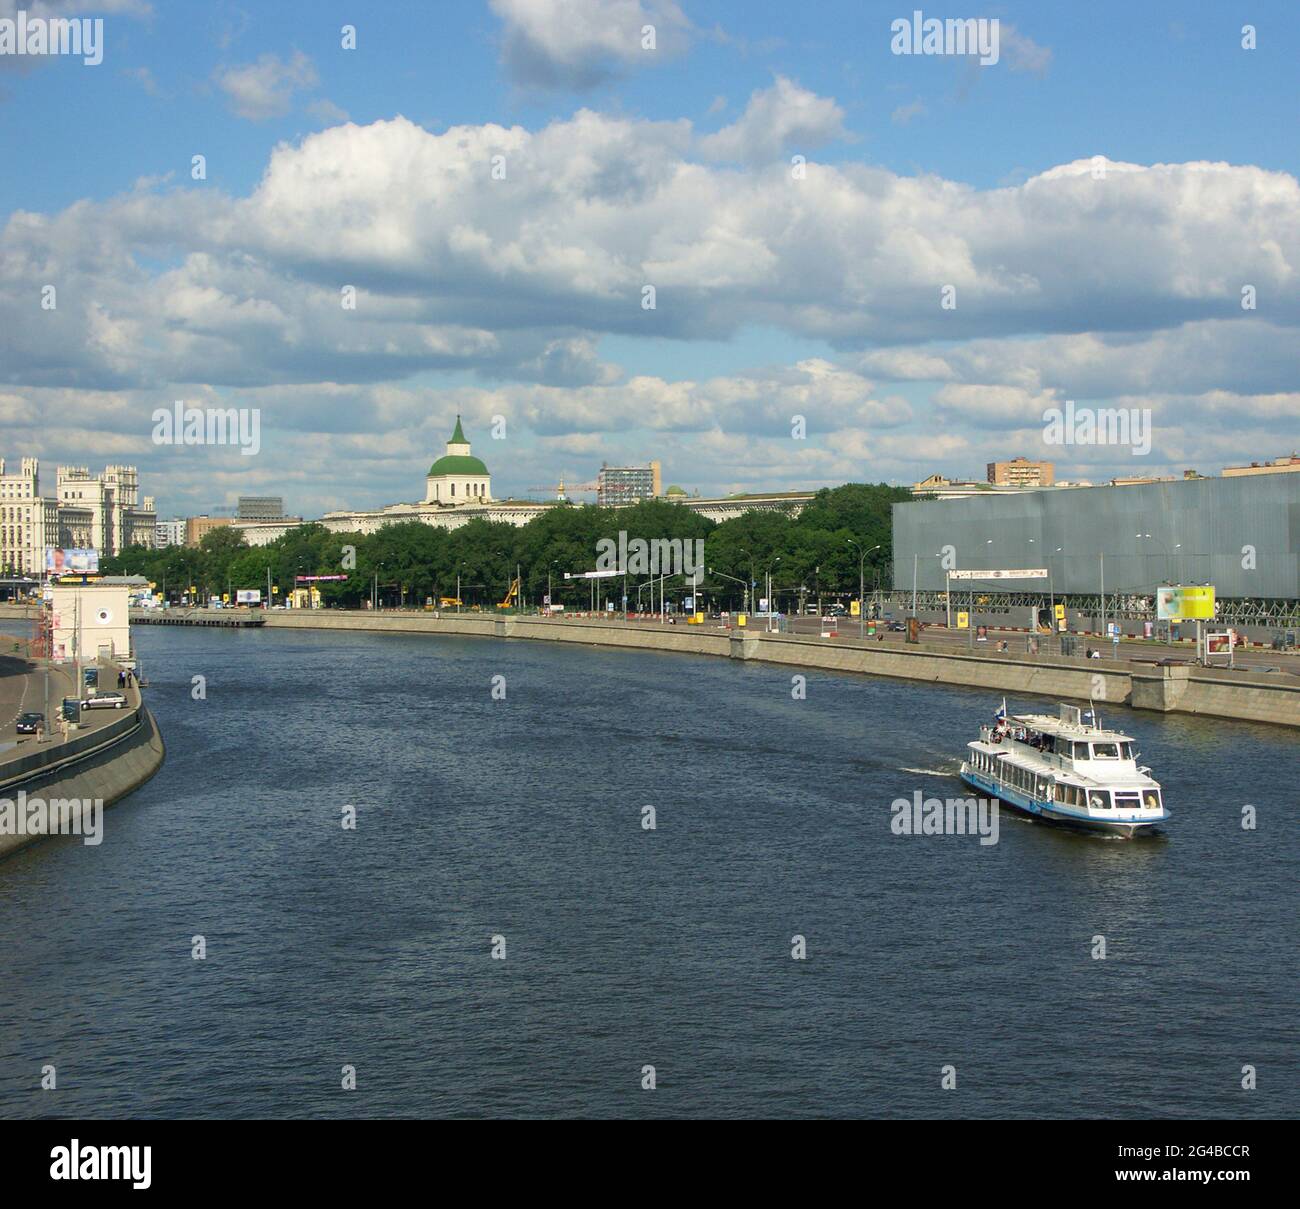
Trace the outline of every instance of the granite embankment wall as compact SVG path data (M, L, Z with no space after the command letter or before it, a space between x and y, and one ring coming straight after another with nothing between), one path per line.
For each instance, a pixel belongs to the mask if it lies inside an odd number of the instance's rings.
M1029 693L1064 699L1125 704L1139 709L1198 714L1300 727L1300 680L1274 673L1233 672L1195 668L1187 665L1163 667L1108 660L1087 660L993 652L958 653L925 644L904 646L807 635L767 634L757 630L696 629L684 626L628 625L596 618L556 620L508 616L397 614L321 610L266 613L268 628L359 630L401 633L461 634L485 637L519 638L752 659L794 667L885 676L899 679L974 686L1007 693Z
M111 722L93 731L75 734L69 741L50 746L36 744L34 740L24 742L0 760L0 798L16 802L20 791L25 791L28 798L90 800L101 800L105 808L129 794L153 776L164 760L165 746L153 717L142 701L138 685L127 686L128 706ZM0 858L44 837L28 835L0 834Z

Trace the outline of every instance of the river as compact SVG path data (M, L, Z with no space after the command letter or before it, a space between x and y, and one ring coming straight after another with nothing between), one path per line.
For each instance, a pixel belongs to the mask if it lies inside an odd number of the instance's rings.
M992 692L814 672L796 700L790 670L721 659L467 638L141 627L136 633L168 757L157 777L107 813L102 846L49 840L0 863L0 1115L237 1117L534 1116L1294 1117L1297 739L1284 729L1108 708L1103 720L1133 733L1174 814L1163 834L1132 841L1077 835L1002 813L996 845L965 836L897 836L889 828L895 798L958 796L961 748L1001 702ZM1056 704L1027 696L1009 699L1013 711ZM40 1090L44 1065L56 1067L57 1089ZM1256 830L1241 827L1243 805L1259 812Z

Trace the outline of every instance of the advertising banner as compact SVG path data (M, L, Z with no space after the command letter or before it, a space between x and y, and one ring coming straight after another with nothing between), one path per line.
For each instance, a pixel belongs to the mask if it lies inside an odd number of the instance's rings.
M1203 619L1212 619L1215 614L1215 588L1211 586L1174 586L1157 588L1157 620L1177 621Z
M989 570L951 570L945 573L951 580L973 580L1030 579L1042 579L1050 577L1047 568L1031 569Z
M236 590L236 604L260 604L262 597L262 593L260 589L253 590Z
M99 574L99 551L95 549L47 547L45 551L45 567L47 575L80 574Z

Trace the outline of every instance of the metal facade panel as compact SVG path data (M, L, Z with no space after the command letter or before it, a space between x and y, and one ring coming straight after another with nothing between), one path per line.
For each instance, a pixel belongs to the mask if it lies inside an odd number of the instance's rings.
M901 503L893 506L894 588L911 589L914 554L920 590L943 590L945 581L940 556L945 547L953 547L956 567L965 569L1049 566L1056 593L1097 593L1104 564L1106 592L1150 593L1159 582L1213 583L1221 597L1300 598L1300 473L1190 480L1130 486L1043 490L1012 495ZM1004 590L1034 590L1033 580L1022 585L1003 583Z

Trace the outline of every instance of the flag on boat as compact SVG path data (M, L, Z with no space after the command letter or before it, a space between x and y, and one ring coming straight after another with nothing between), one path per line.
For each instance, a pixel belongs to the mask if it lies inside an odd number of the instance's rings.
M1006 703L1004 699L1000 707L995 714L995 720L1001 722L1006 720L1007 716Z

